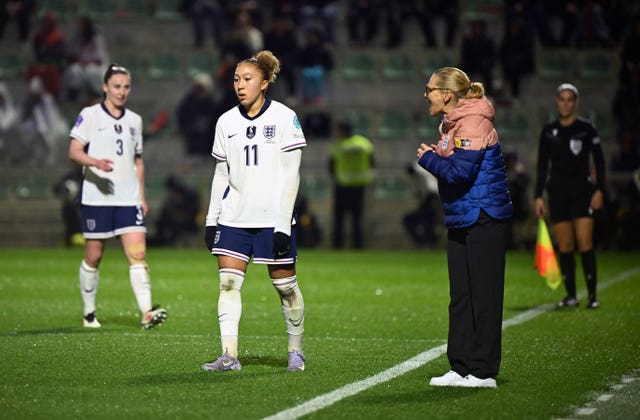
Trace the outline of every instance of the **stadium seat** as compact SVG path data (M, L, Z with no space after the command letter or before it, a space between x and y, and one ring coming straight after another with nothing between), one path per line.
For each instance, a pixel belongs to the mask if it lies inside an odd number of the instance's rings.
M435 144L440 138L439 128L440 120L440 116L432 117L425 111L423 115L419 118L417 129L418 138L418 142L422 142L426 144Z
M526 113L517 110L509 109L504 109L496 113L495 127L498 133L501 142L511 143L516 142L528 142L533 140L532 126L529 117Z
M605 140L613 134L613 123L611 114L608 112L603 112L594 110L590 110L586 115L592 122L598 131L601 140Z
M189 58L187 63L186 70L190 78L197 74L204 73L212 75L216 72L219 66L220 62L218 55L214 52L196 52Z
M463 14L463 20L467 21L467 22L475 20L482 20L491 23L498 22L501 18L503 11L503 1L499 0L467 0Z
M24 58L18 52L12 51L0 51L0 79L10 79L19 78L24 75L26 68L26 62Z
M52 180L44 176L29 176L20 180L15 186L15 196L21 199L46 199L52 197Z
M377 200L403 200L410 199L412 195L411 183L408 181L406 177L396 176L383 176L385 177L380 177L375 180L373 186L373 197Z
M122 19L139 19L149 17L151 14L150 1L146 0L116 0L115 17Z
M54 12L59 19L64 21L74 16L74 9L72 4L70 0L43 0L38 3L38 17L40 18L48 11Z
M180 4L181 0L156 0L152 3L154 4L153 17L160 20L180 20L185 17L180 13Z
M438 69L443 67L452 66L456 66L459 61L454 54L450 52L438 51L427 51L424 60L422 64L422 76L426 78L425 83L432 74Z
M567 51L558 51L553 50L549 51L541 51L538 55L538 62L539 60L537 74L544 79L560 82L571 80L574 76L575 53Z
M346 117L351 124L353 129L354 133L369 137L372 135L372 123L371 118L367 111L363 109L356 108L347 113Z
M342 70L343 77L347 80L352 80L371 81L375 79L377 74L376 61L372 55L362 52L357 52L355 53L349 53L346 55Z
M312 175L301 176L300 189L301 193L309 200L311 201L324 199L328 197L331 189L330 181L328 177Z
M149 78L157 80L167 80L176 79L180 76L181 68L179 59L175 54L164 52L158 52L151 56L147 72Z
M380 125L378 129L378 135L381 140L408 140L413 138L413 122L410 114L404 111L392 110L383 112L381 116Z
M133 80L146 76L146 70L145 61L143 57L138 54L134 52L120 52L113 55L112 58L113 62L123 66L127 68L130 72L132 76Z
M581 78L587 80L608 80L612 79L613 73L613 65L614 57L611 55L603 52L595 51L584 51L578 67L578 73Z
M91 0L89 1L84 1L78 2L78 15L82 16L86 16L96 21L102 21L106 20L110 18L113 10L108 1L109 0Z
M398 81L413 81L415 74L415 64L413 59L409 54L400 52L401 53L391 53L387 58L384 64L382 71L383 78L387 80Z

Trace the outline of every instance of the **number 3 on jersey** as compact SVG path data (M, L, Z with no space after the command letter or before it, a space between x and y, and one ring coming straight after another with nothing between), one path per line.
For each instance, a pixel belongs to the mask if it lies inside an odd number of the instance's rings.
M257 167L258 163L258 148L256 144L252 145L246 145L244 146L245 156L245 160L246 166L251 166L252 164ZM253 161L252 163L251 155L253 155Z
M119 139L117 141L116 139L117 148L117 152L116 150L117 155L121 156L124 153L123 148L123 144L124 144L123 140Z

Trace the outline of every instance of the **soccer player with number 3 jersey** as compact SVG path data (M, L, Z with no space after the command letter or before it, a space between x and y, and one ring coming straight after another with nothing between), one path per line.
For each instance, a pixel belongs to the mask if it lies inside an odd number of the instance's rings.
M280 61L269 51L262 51L254 56L239 62L235 69L233 87L240 104L220 116L216 125L212 155L216 160L211 190L210 204L206 220L205 242L209 251L217 257L219 272L218 318L221 338L222 355L212 362L202 365L202 370L213 371L238 370L242 368L238 356L238 328L242 310L241 291L249 261L259 264L266 264L272 284L280 296L288 339L288 371L303 371L305 359L302 349L302 339L304 328L304 301L297 281L295 265L297 255L295 218L293 211L298 190L301 149L306 146L306 140L295 112L284 105L269 98L266 94L269 85L274 82L280 69Z
M84 307L83 327L88 328L97 328L101 326L96 316L96 298L99 280L99 265L103 255L106 239L119 235L130 267L129 271L130 281L142 318L141 325L143 329L149 329L165 321L167 314L163 308L151 305L151 287L146 258L146 235L145 218L148 209L144 193L144 165L142 157L142 120L139 115L125 107L131 88L131 76L126 68L114 64L109 67L104 76L103 84L104 100L99 103L83 109L70 133L71 140L69 150L70 159L83 167L82 200L81 220L83 235L86 240L84 258L79 269L79 281Z

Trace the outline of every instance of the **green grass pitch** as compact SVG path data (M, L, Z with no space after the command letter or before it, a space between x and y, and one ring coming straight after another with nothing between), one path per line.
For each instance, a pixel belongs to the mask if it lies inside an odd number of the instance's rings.
M240 355L243 371L221 373L200 371L200 365L217 357L220 353L216 312L217 270L215 259L202 250L149 249L148 254L155 302L163 304L170 314L165 326L142 332L128 278L128 267L118 243L109 244L103 260L98 295L98 316L103 328L85 331L81 326L82 307L76 274L83 254L81 249L1 249L0 259L0 418L5 419L117 419L163 418L176 419L259 419L277 414L390 369L415 356L446 343L448 288L444 251L356 251L300 250L298 276L306 307L305 340L306 372L286 372L286 337L279 300L268 279L265 266L250 264L243 290L243 315L240 327ZM496 390L430 388L428 379L449 369L444 354L414 369L305 413L309 419L443 419L469 417L484 419L543 419L571 417L581 408L598 408L590 418L638 418L640 411L640 259L638 254L598 253L601 309L584 310L584 281L577 256L577 275L582 307L575 310L544 310L537 316L503 329L503 365ZM508 253L504 321L556 302L565 295L562 289L550 290L534 270L532 253ZM598 404L598 396L613 392L613 399ZM625 378L632 379L625 389L614 391Z

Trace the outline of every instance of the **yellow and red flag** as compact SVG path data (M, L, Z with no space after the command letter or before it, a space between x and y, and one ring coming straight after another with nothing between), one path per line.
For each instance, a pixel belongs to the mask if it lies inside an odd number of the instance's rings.
M547 284L550 288L555 289L562 283L562 277L559 268L558 262L555 253L546 224L543 218L539 218L535 256L535 267L541 276L545 278Z

